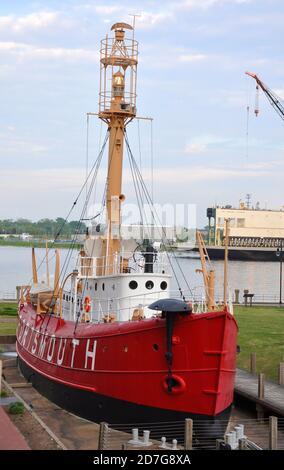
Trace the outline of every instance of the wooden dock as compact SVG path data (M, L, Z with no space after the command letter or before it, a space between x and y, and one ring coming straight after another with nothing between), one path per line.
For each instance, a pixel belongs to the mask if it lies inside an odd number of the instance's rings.
M265 410L273 413L279 416L284 416L284 386L271 381L267 380L261 385L260 376L241 369L237 369L235 385L235 394L246 399L254 403Z

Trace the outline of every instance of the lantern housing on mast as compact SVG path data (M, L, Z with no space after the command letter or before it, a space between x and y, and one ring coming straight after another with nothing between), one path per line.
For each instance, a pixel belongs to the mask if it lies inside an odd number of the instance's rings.
M99 115L102 119L108 121L115 114L121 115L127 118L133 118L136 114L136 85L138 54L138 42L134 39L134 35L130 38L125 38L125 30L133 30L132 26L126 23L115 23L110 30L114 31L114 38L107 37L101 41L100 60L100 86Z

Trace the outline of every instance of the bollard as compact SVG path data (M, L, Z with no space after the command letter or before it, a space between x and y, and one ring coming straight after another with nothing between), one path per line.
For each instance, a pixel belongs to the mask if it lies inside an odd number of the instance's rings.
M0 361L0 398L1 396L1 391L2 389L1 390L2 382L2 374L3 364L1 359Z
M256 353L251 353L250 358L250 371L252 374L256 374Z
M244 425L240 424L236 426L235 427L234 429L236 433L236 436L237 440L243 439L245 437L244 434Z
M193 426L193 420L188 418L186 419L185 420L185 426L184 449L187 450L192 450Z
M161 446L160 444L159 448L166 449L167 447L166 441L166 437L163 436L161 439Z
M150 431L148 430L144 430L143 433L143 440L141 444L145 446L151 446L152 444L153 443L149 441L150 433Z
M262 400L264 399L265 391L264 380L265 382L265 374L261 373L260 373L258 377L258 398Z
M132 439L127 443L134 445L140 445L141 443L141 441L139 439L138 428L133 428L132 431Z
M246 438L242 438L238 440L239 444L239 450L245 450L246 448Z
M172 450L177 450L177 441L178 440L174 439L172 441Z
M278 421L277 417L271 416L269 418L269 449L272 450L277 450L278 432Z
M235 449L238 447L238 443L236 437L236 433L237 432L233 431L228 433L225 435L225 443L229 445L233 451Z
M279 385L284 385L284 362L280 362L278 366L278 381Z

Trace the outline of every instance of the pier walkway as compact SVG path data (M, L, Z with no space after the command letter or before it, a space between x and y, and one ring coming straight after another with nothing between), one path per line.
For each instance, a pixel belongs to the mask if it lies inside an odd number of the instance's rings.
M241 369L237 369L236 379L235 384L235 394L238 395L259 405L264 409L280 416L284 416L284 386L268 380L265 381L264 392L264 397L259 399L258 386L258 375L253 374L247 371Z

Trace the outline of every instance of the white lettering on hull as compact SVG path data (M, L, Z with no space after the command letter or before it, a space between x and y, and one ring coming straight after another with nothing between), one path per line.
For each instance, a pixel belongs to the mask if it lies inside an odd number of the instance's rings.
M60 338L59 349L58 347L57 361L57 365L62 365L64 357L67 341L67 339ZM62 346L63 342L64 344L62 348Z
M72 344L73 348L71 360L71 368L73 368L74 362L75 350L78 345L79 345L80 341L76 339L72 339Z
M34 340L33 345L31 350L32 354L35 354L36 351L38 346L38 341L39 333L37 332L34 338Z
M26 325L26 326L23 333L21 340L22 342L22 346L25 346L26 341L28 332L29 330L28 325Z
M93 343L93 348L90 350L89 348L91 340L89 339L88 339L86 347L85 364L85 369L87 368L88 364L88 359L90 358L92 359L91 366L91 370L94 370L95 366L96 350L97 342L95 339Z
M50 339L47 355L47 359L50 363L53 357L55 347L56 339L55 335L52 335Z
M44 352L45 352L46 342L48 338L48 336L44 334L43 335L41 339L38 353L38 357L43 358Z
M60 366L63 364L67 345L72 348L70 365L73 369L77 350L81 340L73 338L69 343L68 338L57 338L53 333L50 337L47 333L42 333L35 329L30 327L26 321L22 321L19 329L18 342L26 349L30 350L30 353L41 359L46 358L48 362L52 362L54 359L54 364ZM95 370L95 366L97 345L97 341L90 338L86 341L84 369ZM59 342L57 351L56 348L56 343L57 339ZM78 364L77 367L81 367Z

